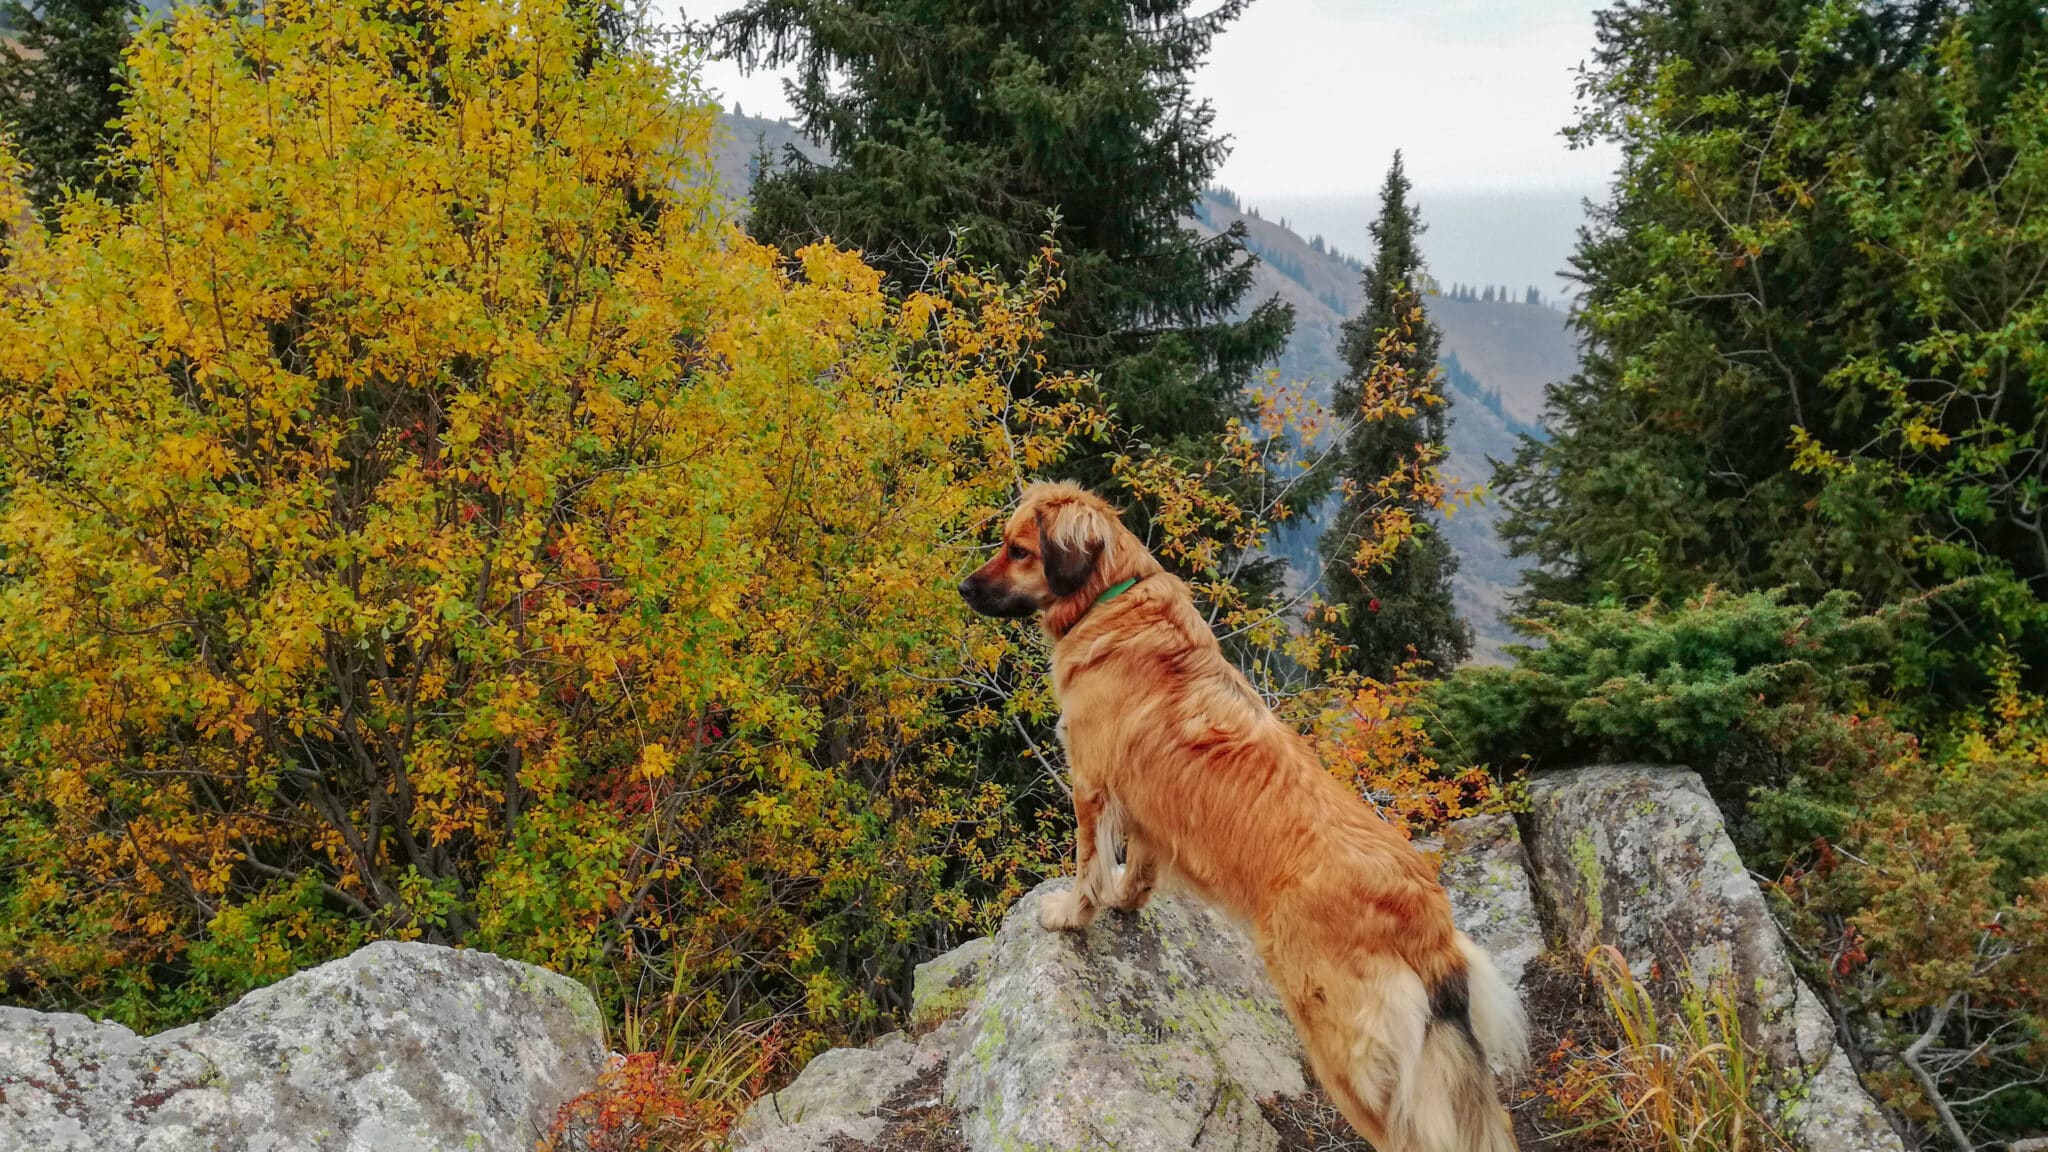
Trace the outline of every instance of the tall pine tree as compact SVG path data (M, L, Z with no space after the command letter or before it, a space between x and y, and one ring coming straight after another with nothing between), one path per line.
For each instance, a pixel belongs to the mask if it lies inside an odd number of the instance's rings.
M7 37L0 39L0 124L29 168L24 181L37 208L46 214L65 187L113 198L124 194L117 175L98 161L122 106L116 85L133 24L142 11L139 0L0 0L0 26L12 27Z
M1385 680L1404 662L1418 656L1443 672L1463 660L1471 648L1470 632L1453 607L1451 581L1459 563L1443 534L1426 529L1400 545L1384 563L1361 570L1354 561L1379 501L1374 487L1389 474L1413 464L1418 443L1443 448L1449 425L1448 401L1417 406L1413 416L1359 420L1367 379L1392 367L1418 386L1436 375L1440 331L1421 314L1419 235L1425 230L1409 197L1411 189L1398 151L1383 184L1381 213L1370 228L1377 249L1362 278L1364 309L1343 324L1340 349L1349 370L1347 380L1334 390L1333 401L1341 417L1358 421L1348 433L1339 469L1345 491L1343 508L1321 538L1325 589L1331 601L1348 607L1344 618L1330 627L1349 648L1348 668ZM1409 510L1418 522L1426 523L1427 511L1419 505Z
M1190 0L1022 0L996 5L934 0L752 0L716 25L720 48L745 66L796 66L793 99L804 130L831 148L835 161L821 166L794 156L754 187L750 227L785 251L823 237L861 249L900 285L918 282L934 253L956 252L999 269L1022 269L1055 221L1067 291L1049 319L1048 369L1093 372L1127 428L1156 447L1192 448L1243 409L1242 388L1256 368L1278 357L1292 327L1292 310L1275 298L1236 318L1252 278L1241 225L1205 239L1187 228L1187 218L1226 152L1208 105L1192 96L1191 77L1213 39L1249 2L1232 0L1203 15L1190 14Z

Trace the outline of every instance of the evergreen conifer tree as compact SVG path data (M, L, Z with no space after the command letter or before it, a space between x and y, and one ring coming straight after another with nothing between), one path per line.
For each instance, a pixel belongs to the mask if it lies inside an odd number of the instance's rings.
M1331 601L1348 606L1344 619L1331 627L1348 647L1347 667L1384 680L1412 656L1429 661L1438 671L1448 671L1469 653L1472 638L1452 602L1451 580L1459 562L1442 533L1428 529L1401 545L1385 565L1361 572L1352 565L1376 482L1413 460L1417 443L1443 446L1450 425L1447 402L1421 407L1414 416L1360 422L1348 433L1339 468L1346 490L1345 505L1322 537L1325 588ZM1356 418L1363 400L1362 383L1380 363L1383 339L1390 331L1405 338L1398 363L1412 381L1424 381L1436 374L1440 331L1419 313L1421 257L1417 242L1424 227L1409 197L1411 187L1397 151L1383 186L1381 213L1370 228L1377 249L1361 280L1365 301L1362 311L1344 323L1341 350L1349 371L1347 381L1334 390L1334 403L1343 418ZM1417 521L1426 521L1426 511L1413 508Z
M116 86L131 29L142 8L137 0L0 0L0 24L11 28L8 40L0 40L0 123L28 167L24 182L38 210L46 213L66 187L110 197L123 195L117 175L98 161L121 110L121 95Z
M1206 14L1192 14L1190 0L1035 0L995 6L915 0L752 0L717 24L719 46L744 66L794 65L797 119L836 159L826 166L793 157L754 189L750 228L785 251L823 237L861 249L900 285L918 282L934 253L956 252L999 269L1023 268L1055 225L1067 290L1051 322L1047 369L1093 371L1124 425L1157 447L1190 446L1243 410L1242 388L1256 368L1278 357L1292 326L1292 310L1274 298L1235 318L1252 280L1241 223L1205 239L1184 224L1226 152L1208 105L1192 95L1191 78L1213 39L1249 2L1230 0ZM1107 468L1098 460L1086 480L1105 481Z
M1521 603L1680 600L1711 590L1784 589L1811 600L1845 588L1874 606L1943 596L1942 659L1967 664L1982 645L2010 646L2036 687L2048 687L2048 528L2042 524L2039 465L2048 409L2039 388L2014 387L2017 349L2038 349L2046 288L2033 273L2048 252L2040 208L2048 181L2048 144L2039 115L2016 112L2048 97L2048 19L2018 0L1936 0L1927 4L1858 6L1841 24L1824 0L1693 5L1672 0L1625 0L1600 14L1586 113L1573 137L1618 144L1622 160L1612 198L1594 211L1572 263L1581 289L1573 311L1586 350L1578 373L1549 392L1542 440L1530 436L1496 477L1504 540L1531 559ZM1966 676L1931 677L1941 689L1962 692ZM1699 239L1686 247L1660 244L1678 234Z

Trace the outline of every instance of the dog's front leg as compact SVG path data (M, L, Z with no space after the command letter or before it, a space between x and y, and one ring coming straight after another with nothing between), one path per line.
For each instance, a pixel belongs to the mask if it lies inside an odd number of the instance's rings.
M1125 834L1125 856L1122 877L1110 906L1127 911L1141 910L1149 901L1158 882L1158 859L1144 835L1135 828L1127 828Z
M1096 918L1114 879L1108 874L1115 861L1104 861L1096 850L1097 825L1106 802L1105 794L1076 786L1075 793L1077 872L1072 890L1048 894L1039 905L1038 919L1042 928L1052 931L1077 931L1085 929Z

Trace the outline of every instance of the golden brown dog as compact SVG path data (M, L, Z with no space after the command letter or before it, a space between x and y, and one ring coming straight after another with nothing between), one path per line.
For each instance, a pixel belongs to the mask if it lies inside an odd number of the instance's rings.
M1299 1033L1318 1078L1360 1134L1384 1152L1492 1152L1516 1148L1488 1066L1517 1067L1527 1054L1521 1007L1484 952L1453 926L1448 900L1427 860L1322 767L1307 740L1278 720L1223 653L1183 583L1166 572L1105 502L1071 484L1034 484L1008 523L999 553L960 585L969 607L988 616L1024 617L1038 612L1054 646L1053 676L1073 778L1079 868L1074 887L1043 902L1039 922L1049 930L1082 930L1104 906L1136 909L1167 875L1245 923ZM1122 874L1115 869L1118 838L1126 845Z

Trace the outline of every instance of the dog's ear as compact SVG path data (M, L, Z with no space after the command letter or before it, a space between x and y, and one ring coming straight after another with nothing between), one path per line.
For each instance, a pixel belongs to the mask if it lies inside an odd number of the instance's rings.
M1062 597L1073 595L1085 585L1100 559L1109 539L1110 527L1105 516L1097 509L1070 502L1056 505L1048 511L1042 510L1037 515L1041 552L1048 586L1055 595Z

